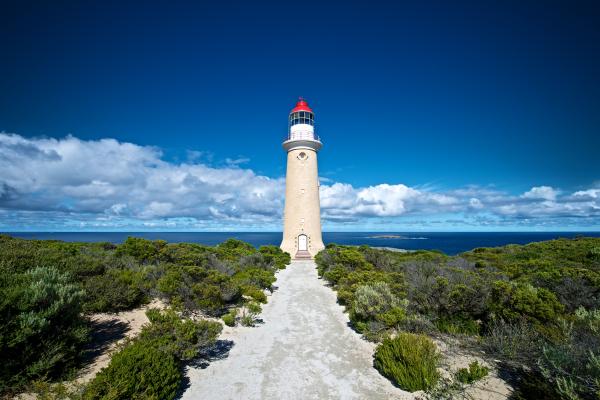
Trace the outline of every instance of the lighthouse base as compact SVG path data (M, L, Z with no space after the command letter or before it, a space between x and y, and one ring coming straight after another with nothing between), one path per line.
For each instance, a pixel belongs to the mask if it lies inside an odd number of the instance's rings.
M307 251L304 251L300 250L302 251L298 251L293 258L297 260L309 260L313 258L311 254Z
M313 259L317 253L325 248L324 244L320 241L316 242L311 242L307 248L298 248L298 241L291 238L286 241L285 237L280 246L283 251L289 253L292 259Z

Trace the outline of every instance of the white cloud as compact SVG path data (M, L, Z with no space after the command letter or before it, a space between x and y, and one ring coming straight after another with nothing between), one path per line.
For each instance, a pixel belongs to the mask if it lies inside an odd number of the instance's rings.
M61 139L30 139L15 135L0 133L0 208L7 210L60 212L70 214L99 214L141 219L189 217L201 220L217 215L223 218L242 221L261 221L267 216L277 219L283 207L283 180L256 175L253 171L236 166L217 168L199 163L170 163L163 160L161 151L157 148L119 142L113 139L106 139L95 141L84 141L71 136Z
M522 197L528 199L541 199L550 201L554 201L560 192L552 187L546 186L539 186L532 188L528 191L523 194Z
M210 158L197 151L189 153L188 162L176 163L163 160L161 149L108 139L86 141L70 136L61 139L43 138L26 138L19 135L0 133L0 228L17 229L61 228L88 229L130 229L148 227L155 229L263 229L280 230L284 201L284 179L257 175L250 169L241 166L247 159L227 159L224 166L215 167L208 164ZM323 179L320 193L324 225L337 226L345 225L385 227L395 223L410 226L433 226L437 223L463 226L540 225L556 223L600 226L600 188L585 189L569 194L549 186L535 186L521 195L514 195L488 187L471 186L445 191L429 188L385 183L364 187Z

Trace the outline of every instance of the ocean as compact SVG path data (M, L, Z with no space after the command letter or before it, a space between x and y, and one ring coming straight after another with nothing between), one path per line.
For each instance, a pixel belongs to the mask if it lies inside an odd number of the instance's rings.
M572 238L577 236L600 237L600 232L323 232L324 243L335 243L345 245L366 245L376 247L389 247L410 250L426 249L431 250L440 250L446 254L453 255L479 247L491 247L509 244L526 244L532 242L562 238ZM162 239L171 242L188 242L209 245L216 245L230 238L234 238L245 241L255 246L266 245L279 245L282 237L282 232L6 232L6 234L16 237L28 239L35 239L90 242L103 242L122 243L129 235L153 240Z

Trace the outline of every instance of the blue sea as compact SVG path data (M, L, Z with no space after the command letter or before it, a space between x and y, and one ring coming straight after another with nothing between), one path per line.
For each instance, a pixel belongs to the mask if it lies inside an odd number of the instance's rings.
M411 250L425 249L432 250L440 250L449 255L453 255L479 247L491 247L509 244L522 244L559 238L572 238L577 236L600 237L600 232L428 232L323 232L323 239L325 243L334 243L346 245L367 245L375 247L388 247ZM249 243L255 246L266 245L279 245L282 237L282 232L6 232L11 236L29 239L49 239L67 241L96 242L111 242L117 244L123 242L129 235L153 240L161 239L171 242L188 242L209 245L216 245L230 238L235 238Z

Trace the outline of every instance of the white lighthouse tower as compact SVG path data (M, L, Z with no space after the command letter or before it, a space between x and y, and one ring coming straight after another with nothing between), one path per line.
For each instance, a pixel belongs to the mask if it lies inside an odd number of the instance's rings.
M296 105L291 111L289 117L289 127L287 140L283 142L283 146L287 153L286 189L283 239L280 247L284 251L289 253L295 259L309 259L314 257L324 246L322 239L320 215L319 186L317 162L317 153L323 145L314 131L314 115L312 110L304 99L300 98Z

